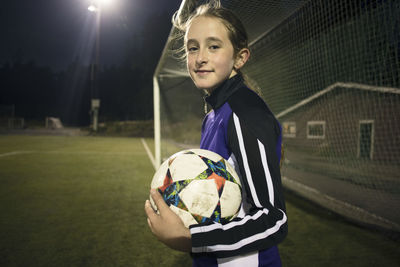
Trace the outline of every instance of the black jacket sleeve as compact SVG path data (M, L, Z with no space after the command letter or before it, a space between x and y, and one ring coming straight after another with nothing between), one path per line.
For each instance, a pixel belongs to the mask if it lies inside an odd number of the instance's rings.
M281 242L287 234L287 219L282 189L279 165L280 159L276 149L280 146L280 137L281 131L277 121L264 102L257 95L248 90L240 90L233 95L228 102L233 112L228 126L228 145L238 164L243 188L246 206L244 215L224 225L215 223L207 225L200 225L191 227L192 241L192 253L198 255L203 253L217 257L230 257L250 252L269 248Z

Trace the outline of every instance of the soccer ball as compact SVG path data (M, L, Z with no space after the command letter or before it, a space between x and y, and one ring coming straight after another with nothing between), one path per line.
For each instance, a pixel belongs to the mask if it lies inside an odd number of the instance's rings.
M237 216L242 201L241 194L241 186L239 177L233 168L226 160L216 153L202 149L190 149L176 153L164 161L153 177L151 187L158 190L166 203L183 221L186 227L195 224L212 221L222 223L228 222ZM157 210L153 200L149 197L154 210Z

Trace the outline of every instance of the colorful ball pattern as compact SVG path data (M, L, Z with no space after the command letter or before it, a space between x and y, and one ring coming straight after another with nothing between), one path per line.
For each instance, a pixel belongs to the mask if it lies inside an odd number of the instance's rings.
M207 222L227 223L237 216L242 202L241 193L241 186L239 177L232 166L221 156L213 152L202 149L190 149L176 153L164 161L153 177L151 187L157 189L162 196L167 205L182 219L186 227L195 224ZM153 200L150 198L153 208L157 210Z

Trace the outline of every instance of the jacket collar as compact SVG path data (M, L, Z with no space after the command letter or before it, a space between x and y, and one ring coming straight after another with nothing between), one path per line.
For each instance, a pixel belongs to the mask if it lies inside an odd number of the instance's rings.
M205 101L215 110L222 106L227 100L231 95L244 85L243 83L243 79L242 75L238 73L236 75L225 81L218 87L209 95L205 97Z

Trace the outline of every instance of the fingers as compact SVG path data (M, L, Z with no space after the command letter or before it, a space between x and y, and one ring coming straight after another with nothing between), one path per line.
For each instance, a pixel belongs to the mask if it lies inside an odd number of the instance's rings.
M167 205L162 197L158 191L154 189L151 189L150 192L151 196L157 207L157 208L160 212L160 215L163 210L169 209L168 205Z
M191 252L191 237L189 229L185 227L182 221L168 206L164 201L161 195L155 190L151 190L150 195L154 202L158 208L159 214L153 209L152 205L148 199L145 202L144 208L147 215L147 222L150 229L156 238L168 246L174 249L186 252Z
M150 218L150 222L152 220L154 220L155 216L158 216L155 212L151 206L150 201L148 200L146 200L145 205L145 211L147 215L149 221Z

